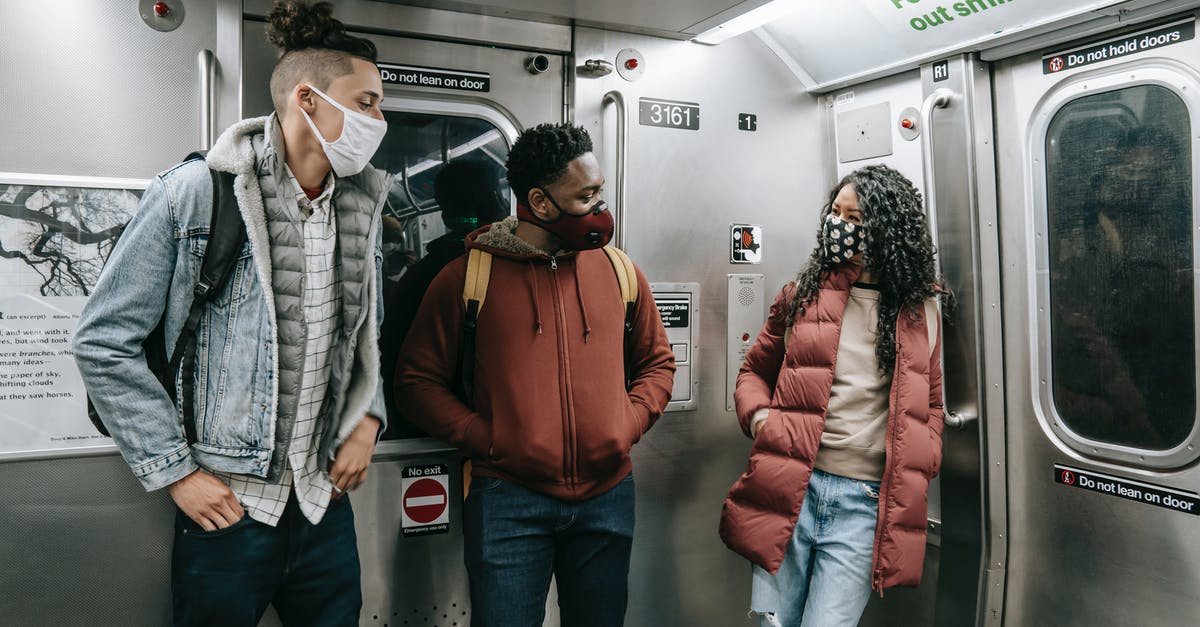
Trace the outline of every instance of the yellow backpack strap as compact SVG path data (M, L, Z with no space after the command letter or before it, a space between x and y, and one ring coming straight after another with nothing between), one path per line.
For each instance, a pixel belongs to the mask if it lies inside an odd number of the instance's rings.
M466 274L463 290L463 300L465 309L464 324L464 334L459 376L460 392L463 401L469 405L473 405L474 376L474 363L477 323L479 314L485 301L491 271L492 254L478 249L471 249L468 254Z
M629 354L629 346L630 336L633 329L636 303L638 298L638 284L636 271L632 262L624 252L614 246L605 246L603 249L613 266L625 306L624 333L623 345L626 387L629 387L631 381L630 377L631 373Z
M469 313L472 309L471 302L474 300L477 304L473 310L476 317L485 300L491 271L492 255L485 251L478 249L471 249L468 254L468 260L466 274L466 279L463 290L463 302Z
M633 263L625 253L619 249L612 246L605 246L603 250L608 256L616 274L622 295L623 300L627 305L636 303L638 296L638 285L636 272Z

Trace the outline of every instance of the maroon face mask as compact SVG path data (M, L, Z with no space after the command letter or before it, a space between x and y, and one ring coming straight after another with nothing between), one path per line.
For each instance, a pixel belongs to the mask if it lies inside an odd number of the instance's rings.
M520 220L532 223L556 235L566 248L574 250L589 250L603 247L610 241L614 232L614 219L603 200L597 201L586 213L579 215L569 213L563 210L546 190L541 190L559 212L559 217L552 221L546 221L537 217L526 203L517 203L517 215Z

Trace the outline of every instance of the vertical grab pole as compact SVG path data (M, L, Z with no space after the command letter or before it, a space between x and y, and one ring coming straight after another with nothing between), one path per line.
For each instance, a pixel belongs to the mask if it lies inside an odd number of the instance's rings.
M601 106L602 111L611 103L616 105L617 118L616 175L616 196L617 210L614 214L617 247L623 250L626 246L626 214L627 208L625 175L626 177L628 124L625 100L622 93L617 90L612 90L603 95Z
M929 95L922 104L921 113L921 139L923 174L925 190L925 204L931 237L935 248L935 260L940 267L938 248L937 211L933 155L932 118L933 110L947 108L953 103L954 93L948 88L939 88ZM979 419L976 411L954 411L946 406L944 417L944 426L958 430L963 430L971 423ZM945 387L943 387L943 402L945 406ZM946 350L943 343L943 357Z
M211 149L214 140L215 132L216 86L216 57L212 50L204 49L198 53L199 88L200 98L199 143L201 151Z
M921 141L925 207L927 215L931 237L935 248L935 259L940 256L936 254L938 247L938 238L935 181L933 162L932 116L934 109L947 108L951 103L955 94L949 89L945 88L939 88L929 95L924 101L921 108Z

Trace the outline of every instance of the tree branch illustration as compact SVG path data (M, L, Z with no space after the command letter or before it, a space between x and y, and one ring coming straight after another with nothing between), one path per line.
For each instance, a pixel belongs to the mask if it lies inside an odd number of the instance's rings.
M11 186L0 198L0 233L15 232L23 234L20 239L7 238L0 242L0 258L21 261L41 277L40 294L45 296L88 295L98 278L104 263L136 207L137 197L133 192L122 190ZM16 229L4 218L15 221Z

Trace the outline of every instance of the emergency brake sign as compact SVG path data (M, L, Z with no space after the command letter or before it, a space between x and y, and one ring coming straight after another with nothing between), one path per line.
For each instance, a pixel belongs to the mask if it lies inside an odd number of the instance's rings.
M402 474L402 533L404 537L447 533L449 528L449 475L447 466L443 464L424 465L404 467Z

